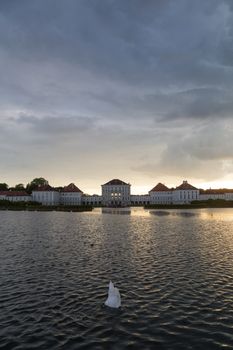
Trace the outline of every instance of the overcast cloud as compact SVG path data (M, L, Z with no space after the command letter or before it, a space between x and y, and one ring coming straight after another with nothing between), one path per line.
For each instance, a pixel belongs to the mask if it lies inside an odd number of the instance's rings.
M54 185L62 185L73 181L85 191L99 192L101 183L116 177L132 183L133 187L139 191L152 187L159 181L172 185L179 184L185 177L195 185L218 181L231 178L233 187L233 8L231 0L76 0L0 0L0 182L7 182L12 185L21 182L26 183L36 176L44 176Z

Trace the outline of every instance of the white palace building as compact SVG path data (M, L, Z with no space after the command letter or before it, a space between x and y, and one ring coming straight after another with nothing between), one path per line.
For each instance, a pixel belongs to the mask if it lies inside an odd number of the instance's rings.
M7 200L15 202L24 201L32 201L40 203L43 205L60 205L69 206L86 205L112 207L124 207L136 205L157 204L165 205L168 204L188 204L194 201L205 201L210 199L214 200L219 199L233 201L233 189L213 189L205 190L199 189L184 181L180 185L175 188L168 188L165 184L159 183L150 190L148 194L140 195L131 195L131 186L130 184L118 179L114 179L101 186L102 190L102 195L89 195L85 194L73 183L70 184L62 188L57 189L48 185L40 186L37 189L33 190L31 195L30 195L24 191L0 191L0 200Z
M126 207L131 205L131 201L130 190L131 185L126 183L121 180L117 179L114 179L110 181L101 186L102 188L102 202L103 206L118 207L122 207L120 206Z

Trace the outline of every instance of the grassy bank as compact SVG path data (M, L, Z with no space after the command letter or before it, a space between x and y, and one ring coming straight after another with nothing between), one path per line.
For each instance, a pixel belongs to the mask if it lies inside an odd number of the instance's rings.
M93 207L91 206L87 206L83 205L79 206L65 206L61 205L51 206L44 206L36 202L13 202L5 200L0 200L0 210L4 210L23 211L54 211L71 212L75 212L92 211Z
M192 209L211 208L233 208L233 201L217 200L210 200L212 199L205 201L194 201L190 203L192 204L167 204L169 205L153 204L145 205L144 208L147 209Z

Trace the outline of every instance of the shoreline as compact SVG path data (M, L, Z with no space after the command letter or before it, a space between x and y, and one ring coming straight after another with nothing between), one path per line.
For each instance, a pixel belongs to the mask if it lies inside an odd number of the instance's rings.
M212 209L217 208L215 209L233 208L233 202L229 202L227 203L212 203L184 204L170 204L164 205L160 204L148 205L133 205L126 207L112 207L90 206L64 206L66 207L60 206L30 206L18 205L0 206L0 211L27 211L46 212L50 212L54 211L59 212L89 212L94 211L92 210L96 208L111 209L130 209L136 207L140 207L146 210L165 210L178 209L182 210L187 209Z
M233 208L233 202L231 201L232 202L222 203L211 203L185 204L176 204L160 205L162 204L154 205L146 205L145 204L144 209L207 209L207 208L211 209L217 208L215 209L228 208Z
M35 207L21 206L8 206L4 207L0 207L0 211L27 211L46 212L56 211L59 212L88 212L93 210L93 208L92 206L88 206L82 207L84 206L76 207L67 207L47 206L39 206Z

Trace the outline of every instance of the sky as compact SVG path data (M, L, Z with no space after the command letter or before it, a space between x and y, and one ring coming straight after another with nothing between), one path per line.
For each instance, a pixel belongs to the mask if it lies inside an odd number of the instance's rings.
M132 193L146 193L160 181L168 186L178 186L184 179L201 188L233 187L233 0L28 0L0 0L0 182L6 182L11 186L20 183L26 184L36 177L45 177L52 186L62 186L73 182L87 193L100 193L102 184L114 178L119 178L132 184Z

